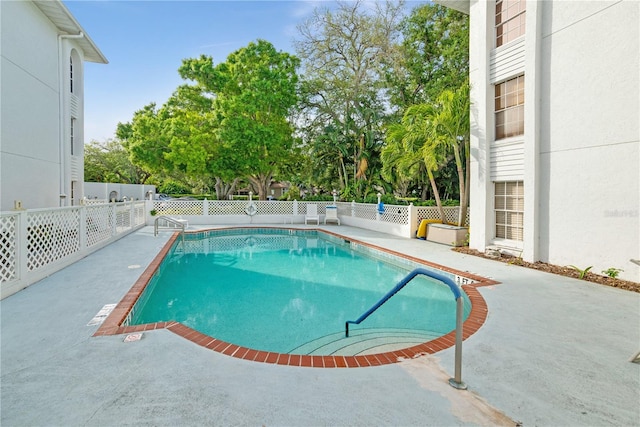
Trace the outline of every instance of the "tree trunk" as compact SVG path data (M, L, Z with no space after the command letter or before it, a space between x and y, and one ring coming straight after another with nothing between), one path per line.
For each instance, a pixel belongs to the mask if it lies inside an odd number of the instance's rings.
M439 211L442 223L445 224L447 223L445 214L442 205L440 198L439 192L437 188L433 174L431 170L427 169L429 180L431 184L432 189L438 210Z
M221 177L215 177L216 182L214 187L216 192L216 196L218 200L227 200L235 191L236 186L238 182L237 178L230 183L225 183Z
M268 173L249 176L248 178L254 190L257 190L259 200L266 200L272 178L272 173L270 172Z
M469 142L464 142L465 152L465 182L464 193L461 193L460 197L459 226L464 226L466 219L469 201L470 191L469 192L470 180L470 159L469 150L470 152Z
M348 187L348 176L346 166L344 160L344 158L342 154L340 154L340 168L341 172L340 174L342 178L343 188L343 189Z
M462 158L460 152L460 146L457 142L453 147L458 177L459 187L460 206L459 211L458 226L462 226L461 221L461 217L463 208L463 204L465 205L464 209L466 210L466 203L463 201L465 197L466 192L466 187L465 182L466 178L462 163Z

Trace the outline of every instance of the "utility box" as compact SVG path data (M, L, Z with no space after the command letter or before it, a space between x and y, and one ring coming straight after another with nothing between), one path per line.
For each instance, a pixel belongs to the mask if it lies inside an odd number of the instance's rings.
M432 223L428 225L427 237L426 240L438 243L445 244L452 246L463 246L467 239L467 233L468 231L466 227L461 227L452 225Z

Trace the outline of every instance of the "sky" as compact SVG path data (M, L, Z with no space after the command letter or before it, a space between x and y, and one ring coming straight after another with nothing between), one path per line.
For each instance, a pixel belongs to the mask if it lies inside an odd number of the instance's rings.
M131 122L134 112L153 102L160 106L165 103L178 86L187 82L181 79L177 71L183 59L196 58L203 54L212 56L215 64L225 61L228 55L258 39L268 40L278 50L294 54L293 39L299 38L297 27L310 17L316 7L337 7L334 0L260 0L254 1L188 0L61 0L108 60L108 64L85 63L84 75L85 119L85 144L93 140L102 142L114 137L118 122ZM410 10L425 0L410 0L405 2ZM371 4L376 0L367 0Z
M223 62L229 54L258 39L268 40L279 50L294 53L293 40L297 33L296 26L310 16L314 7L331 3L318 1L184 1L62 0L65 5L108 60L108 64L85 63L84 75L85 83L85 143L95 140L102 142L115 136L117 122L130 122L134 112L153 102L161 106L179 85L184 84L177 71L183 59L198 57L202 54L212 56L215 63Z

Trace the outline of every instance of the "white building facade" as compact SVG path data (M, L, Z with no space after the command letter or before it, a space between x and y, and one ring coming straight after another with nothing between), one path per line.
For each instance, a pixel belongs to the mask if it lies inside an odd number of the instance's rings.
M640 84L640 2L633 0L598 1L440 0L442 4L470 15L471 147L470 247L483 251L493 245L530 261L543 261L558 265L572 265L598 273L611 268L622 270L619 277L640 282Z
M60 0L47 1L0 1L1 48L0 79L1 102L0 121L0 210L5 211L19 207L32 209L78 204L83 196L84 166L83 162L84 130L84 61L107 64L107 60Z

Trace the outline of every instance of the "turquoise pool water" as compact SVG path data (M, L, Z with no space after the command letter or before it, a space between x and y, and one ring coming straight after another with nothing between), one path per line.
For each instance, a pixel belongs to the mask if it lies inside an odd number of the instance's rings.
M178 240L134 308L129 321L130 325L174 320L210 336L235 344L259 350L283 353L294 353L305 344L323 337L344 335L345 320L355 320L407 275L412 267L396 265L389 259L378 259L354 249L351 244L339 238L314 231L240 229L189 235L184 242ZM452 292L445 284L420 275L411 282L361 324L350 328L352 336L361 333L374 334L378 331L399 330L425 334L433 337L443 335L455 329L456 304ZM465 319L471 309L465 294Z

